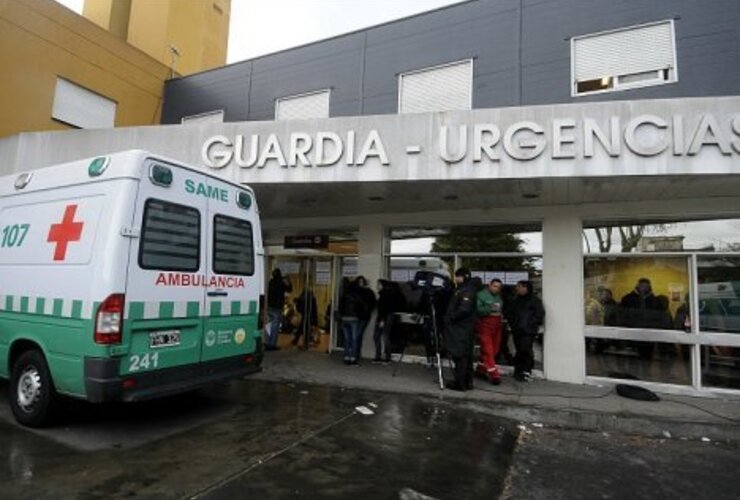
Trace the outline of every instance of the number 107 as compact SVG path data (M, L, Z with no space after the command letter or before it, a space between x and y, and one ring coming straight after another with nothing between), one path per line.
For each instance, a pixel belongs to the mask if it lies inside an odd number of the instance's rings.
M6 226L2 230L2 235L0 241L0 248L7 248L20 247L23 243L30 227L30 224L15 224Z

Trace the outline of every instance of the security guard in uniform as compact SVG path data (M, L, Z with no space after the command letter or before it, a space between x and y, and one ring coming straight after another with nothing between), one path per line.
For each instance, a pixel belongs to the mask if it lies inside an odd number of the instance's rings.
M473 359L475 332L476 302L476 294L477 290L469 269L462 267L455 271L454 280L457 288L449 303L445 318L445 338L447 350L454 363L455 380L446 386L453 390L464 391L473 389Z

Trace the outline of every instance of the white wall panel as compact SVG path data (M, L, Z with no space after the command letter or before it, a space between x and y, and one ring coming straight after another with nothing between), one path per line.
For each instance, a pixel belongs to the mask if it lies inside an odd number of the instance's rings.
M62 78L57 78L52 113L52 118L79 128L111 128L115 125L116 102L93 92Z

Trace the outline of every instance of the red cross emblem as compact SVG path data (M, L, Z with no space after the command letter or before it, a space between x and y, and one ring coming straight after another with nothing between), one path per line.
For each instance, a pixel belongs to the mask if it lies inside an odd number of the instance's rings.
M78 205L66 205L62 221L58 224L52 224L46 241L56 243L53 261L64 261L66 258L67 247L70 242L80 241L84 223L74 221L75 216Z

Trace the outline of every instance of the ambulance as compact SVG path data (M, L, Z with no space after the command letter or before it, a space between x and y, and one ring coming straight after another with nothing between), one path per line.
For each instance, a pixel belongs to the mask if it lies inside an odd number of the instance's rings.
M259 371L263 356L260 315L264 284L263 251L259 214L252 189L138 149L0 177L0 378L8 379L9 402L15 418L23 425L37 427L51 423L60 394L93 402L138 401L187 391Z

